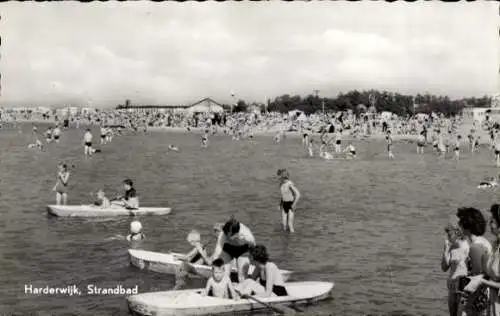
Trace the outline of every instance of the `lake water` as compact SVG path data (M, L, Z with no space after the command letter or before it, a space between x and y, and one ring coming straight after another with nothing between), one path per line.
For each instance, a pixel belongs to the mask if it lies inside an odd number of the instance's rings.
M131 218L96 219L52 218L46 215L46 205L54 204L55 198L52 188L55 182L58 161L65 160L71 167L69 204L81 204L93 201L89 194L103 187L110 197L122 191L122 180L129 177L134 179L143 206L168 206L173 208L171 215L141 218L147 239L140 248L156 251L187 251L189 247L185 238L190 229L198 228L206 240L212 238L212 225L234 215L253 230L258 242L266 245L278 266L295 271L293 280L335 282L332 299L305 308L305 315L447 315L445 282L446 274L440 271L440 259L444 238L443 227L459 206L469 205L486 210L494 200L495 191L477 191L476 185L484 176L496 174L490 152L485 149L479 154L464 153L461 161L441 160L430 153L417 157L414 144L399 143L395 145L396 160L388 161L383 142L356 142L359 158L355 161L334 160L330 161L306 157L299 138L288 137L282 144L274 145L271 137L258 137L253 141L234 141L228 136L210 137L210 148L200 149L200 136L194 134L154 132L149 135L128 135L117 138L91 159L84 159L82 144L84 129L64 131L60 145L51 144L46 152L28 149L27 144L33 142L30 124L25 124L21 133L15 128L0 130L0 260L0 315L128 315L124 296L38 296L25 294L24 285L61 287L74 284L84 289L89 283L108 288L120 284L126 287L138 286L140 292L168 290L174 286L174 276L140 271L128 264L127 242L109 239L117 234L126 235ZM287 168L302 194L296 218L296 234L291 235L280 230L281 215L278 210L279 192L275 174L282 167ZM182 147L179 153L167 152L168 143ZM200 287L205 284L200 280L190 280L189 286Z

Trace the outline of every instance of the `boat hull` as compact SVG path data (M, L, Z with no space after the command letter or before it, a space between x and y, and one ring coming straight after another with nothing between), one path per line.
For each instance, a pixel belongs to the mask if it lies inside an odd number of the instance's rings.
M203 296L200 294L203 289L195 289L191 290L155 292L133 295L126 298L127 304L132 315L151 316L197 316L229 314L267 309L267 307L253 300L247 299L234 300ZM289 296L262 298L258 299L273 306L289 306L309 304L328 298L333 290L334 283L326 282L293 282L286 285Z
M104 217L127 216L154 215L166 215L171 212L171 208L151 207L142 207L136 210L129 210L118 206L114 206L104 209L97 206L89 205L47 205L47 211L49 215L61 217Z
M130 264L142 270L151 271L159 273L175 275L182 262L174 258L174 255L180 255L176 253L163 253L155 252L133 249L129 249ZM195 269L198 276L206 278L210 277L211 273L211 267L207 265L194 264L190 265ZM285 282L289 279L293 272L288 270L281 270L283 279ZM252 273L253 269L253 265L250 265L248 273ZM232 273L236 273L236 269L234 266Z

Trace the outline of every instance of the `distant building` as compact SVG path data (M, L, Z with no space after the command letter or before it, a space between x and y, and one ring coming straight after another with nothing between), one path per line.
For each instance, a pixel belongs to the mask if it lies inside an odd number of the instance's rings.
M220 113L224 111L223 106L219 103L210 98L205 98L201 100L189 105L131 105L130 101L126 99L126 104L117 106L116 109L122 110L126 110L130 112L154 113L177 112L202 113Z
M219 103L215 101L210 98L205 98L201 100L194 103L187 107L187 111L191 113L220 113L224 112L224 108L223 108L222 104Z

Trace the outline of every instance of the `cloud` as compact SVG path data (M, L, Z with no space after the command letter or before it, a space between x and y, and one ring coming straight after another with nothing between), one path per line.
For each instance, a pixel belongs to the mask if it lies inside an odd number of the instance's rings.
M177 104L190 102L209 96L222 102L232 102L230 90L238 91L238 97L254 102L286 93L308 94L319 88L322 94L331 96L348 89L385 89L407 93L426 91L460 97L467 95L479 95L498 91L499 45L497 37L497 8L495 4L483 3L448 5L437 3L394 4L356 3L267 3L172 3L138 3L107 3L95 6L72 3L40 4L35 7L17 3L5 4L2 19L2 105L21 104L60 105L69 102L86 104L90 98L97 106L113 106L128 98L137 103Z

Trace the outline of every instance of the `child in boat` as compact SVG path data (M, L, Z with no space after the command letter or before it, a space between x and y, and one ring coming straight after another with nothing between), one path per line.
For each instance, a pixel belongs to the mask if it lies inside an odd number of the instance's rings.
M210 296L214 297L227 299L231 298L235 299L239 299L239 298L228 275L226 274L224 261L220 258L213 261L212 266L212 275L209 279L207 283L206 287L202 293L202 295L206 296Z
M97 199L96 203L95 204L96 206L100 206L102 208L108 208L112 205L111 204L110 200L106 197L104 192L103 190L99 190L96 195Z
M273 262L269 261L269 256L266 247L262 245L257 245L250 249L250 260L256 266L250 278L245 280L245 281L237 286L237 290L243 295L253 295L261 297L282 296L289 296L280 270Z
M126 237L127 241L139 241L145 239L145 235L142 232L142 224L138 221L132 221L130 225L130 232L128 236Z
M204 246L201 242L201 235L197 230L193 230L188 234L187 239L188 243L194 248L185 255L175 256L180 260L186 261L193 264L210 264L211 260L207 254Z

